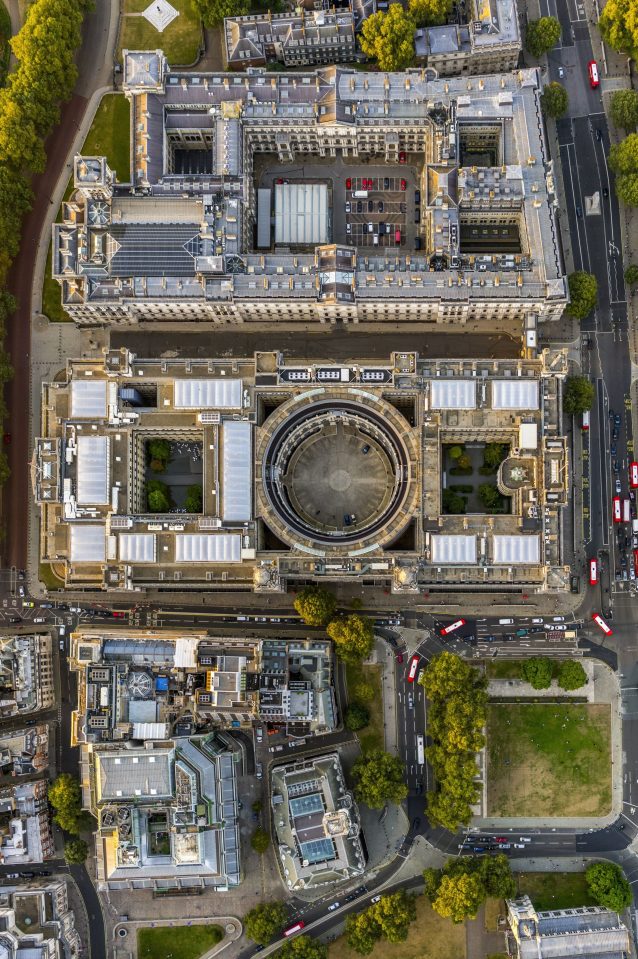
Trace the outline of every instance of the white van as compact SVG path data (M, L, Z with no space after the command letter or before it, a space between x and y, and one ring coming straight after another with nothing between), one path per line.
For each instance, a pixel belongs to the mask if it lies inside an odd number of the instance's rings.
M514 623L514 619L510 618L502 618L498 620L500 626L501 625L511 625Z

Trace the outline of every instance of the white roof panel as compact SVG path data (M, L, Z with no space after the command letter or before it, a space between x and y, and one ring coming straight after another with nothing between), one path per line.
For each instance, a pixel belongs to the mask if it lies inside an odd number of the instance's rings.
M95 435L85 436L79 435L77 439L77 501L79 505L105 505L110 503L109 484L110 465L109 460L109 440L107 436Z
M445 535L433 534L431 538L431 558L432 564L442 564L475 565L477 561L476 535Z
M169 738L168 733L169 728L167 723L149 722L135 722L133 725L133 733L132 738L147 741L165 740Z
M500 565L509 565L526 564L535 565L540 562L540 535L514 534L516 535L496 535L492 536L493 546L493 563Z
M521 423L519 429L519 448L522 450L536 450L538 447L538 428L536 423Z
M525 379L518 377L517 378L499 379L492 380L492 408L517 410L530 409L539 409L539 381L531 378Z
M242 381L238 379L175 379L174 384L174 407L186 409L240 409L242 405Z
M70 524L70 558L73 563L105 563L106 549L106 533L104 524L78 524Z
M238 534L212 534L178 534L176 537L175 562L180 563L196 562L201 563L235 563L241 561L241 547L242 537Z
M156 561L156 538L155 534L134 534L122 533L118 536L119 556L120 561L129 562L150 563Z
M252 519L252 425L247 421L228 420L223 423L222 501L222 517L225 522L242 522Z
M275 185L275 243L280 244L324 244L329 240L328 221L328 195L326 183L296 183Z
M107 413L107 382L103 379L86 378L71 381L70 388L70 414L72 418L105 418Z
M476 381L472 379L458 379L435 379L431 381L430 396L430 408L435 409L474 409L476 405Z

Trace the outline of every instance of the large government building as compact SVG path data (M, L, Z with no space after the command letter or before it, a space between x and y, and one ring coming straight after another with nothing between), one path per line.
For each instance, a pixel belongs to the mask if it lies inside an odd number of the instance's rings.
M269 74L262 69L226 74L171 73L161 50L124 53L123 88L131 103L131 165L128 183L118 183L103 157L75 157L73 192L53 230L52 275L61 283L63 307L79 325L190 323L292 329L334 324L362 324L360 328L448 326L533 335L538 323L560 318L568 297L555 220L555 190L539 103L541 77L535 68L494 75L441 78L429 67L390 75L330 66L309 73Z
M444 590L543 591L569 588L569 575L563 561L560 514L568 493L567 451L561 423L561 390L567 367L564 351L545 351L535 360L429 360L412 353L394 353L387 362L358 360L346 363L286 362L278 352L256 353L252 359L142 359L123 349L107 351L99 358L68 360L66 370L43 388L41 429L32 460L33 489L40 512L40 556L65 586L115 590L154 588L169 590L285 590L289 583L351 578L366 584L387 584L395 591Z

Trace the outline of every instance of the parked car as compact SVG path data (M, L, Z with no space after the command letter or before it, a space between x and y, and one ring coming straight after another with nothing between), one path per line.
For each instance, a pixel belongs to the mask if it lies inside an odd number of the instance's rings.
M345 212L348 214L352 213L351 212L351 204L350 202L346 202L345 207Z
M259 726L256 729L256 740L258 744L262 743L263 741L263 727Z
M390 181L389 177L385 177L384 180L384 189L389 191L390 187Z
M401 179L400 183L400 187L401 191L405 191L407 188L407 182L405 179Z
M421 201L421 196L420 191L419 189L415 189L414 200L416 206L420 205Z
M328 907L328 911L332 912L333 911L340 907L340 901L339 903L338 901L333 903Z
M346 189L350 190L352 187L352 180L349 176L347 179L346 177Z

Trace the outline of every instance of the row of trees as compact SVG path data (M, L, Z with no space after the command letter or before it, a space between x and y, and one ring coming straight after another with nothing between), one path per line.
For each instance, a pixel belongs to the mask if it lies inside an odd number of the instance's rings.
M612 145L609 155L609 165L616 175L615 186L618 197L625 203L631 205L638 205L638 133L630 133L624 140L617 144Z
M572 691L583 687L588 681L587 674L581 662L573 660L565 660L558 663L546 657L532 657L520 663L520 678L531 685L535 689L546 689L550 687L552 680L555 676L558 686L565 691Z
M337 654L343 662L356 665L368 657L372 649L374 638L373 624L368 618L355 613L345 616L336 614L337 605L336 598L330 591L320 587L307 587L294 600L294 608L306 624L317 627L324 626L329 637L334 643Z
M260 946L266 945L288 925L290 921L287 908L283 901L273 901L259 904L251 909L243 918L244 928L247 936ZM304 935L284 944L277 954L280 959L327 959L327 946L317 940Z
M478 771L474 757L484 744L482 729L485 723L487 696L485 691L486 681L479 671L454 654L445 651L432 659L419 678L429 700L428 719L428 732L432 743L426 750L428 760L436 777L437 790L429 793L427 813L431 822L454 832L460 824L469 824L472 814L471 807L478 799L478 787L475 781Z
M53 820L61 829L72 837L65 843L65 860L71 864L80 864L86 860L88 853L88 845L83 839L78 838L81 832L92 830L94 826L93 821L89 814L82 809L82 799L80 782L70 774L64 773L58 776L48 789L48 799L54 810Z
M616 50L627 54L635 60L638 56L638 13L635 0L607 0L599 19L599 26L602 36L609 45Z
M503 854L491 856L458 858L450 860L442 869L429 868L424 871L425 893L436 913L457 923L475 917L480 907L488 898L507 899L515 895L516 887L507 856Z
M586 377L582 376L572 376L567 379L563 393L563 407L566 414L572 416L580 415L585 412L591 409L594 400L595 390L593 383Z
M407 940L410 924L416 920L416 907L414 897L402 890L381 897L378 902L374 903L362 912L347 917L345 927L348 946L361 955L369 955L379 941L398 943Z

